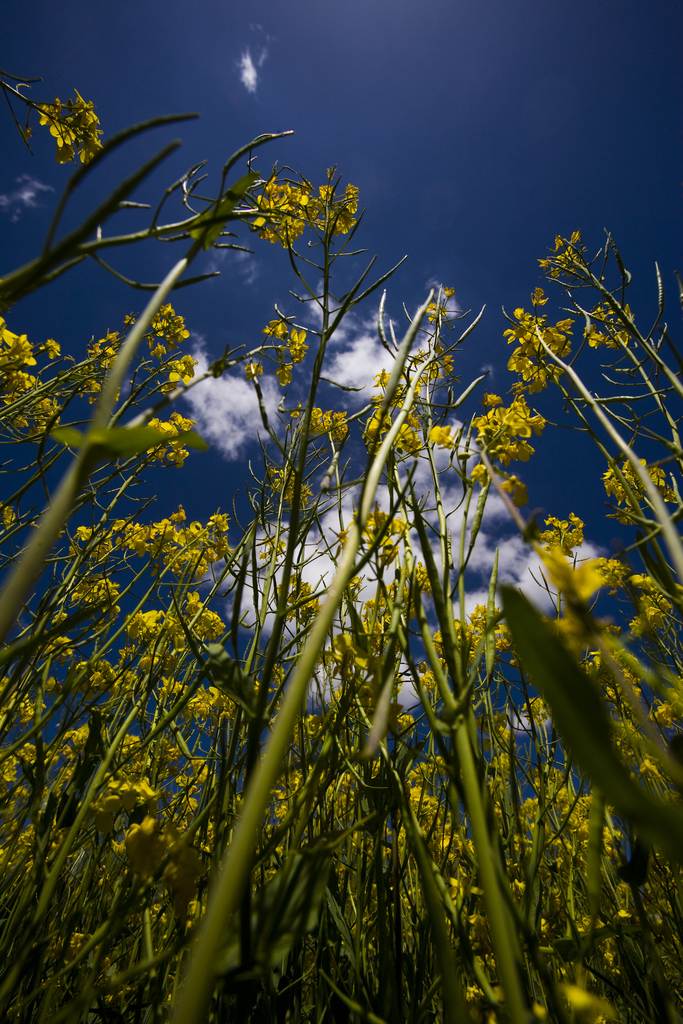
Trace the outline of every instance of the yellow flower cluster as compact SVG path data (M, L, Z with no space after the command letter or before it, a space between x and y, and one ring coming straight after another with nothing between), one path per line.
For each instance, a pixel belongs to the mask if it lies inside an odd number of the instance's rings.
M60 356L60 346L53 339L49 339L35 350L26 335L18 335L9 330L4 319L0 316L0 398L5 406L12 406L15 413L12 418L12 426L19 431L27 431L32 435L42 432L49 421L54 419L59 407L58 402L52 397L32 398L32 394L38 386L38 378L26 372L23 367L37 365L36 354L46 354L50 360Z
M143 654L138 663L140 671L147 673L160 664L169 673L175 666L175 653L184 651L188 644L188 633L204 642L216 640L225 633L225 624L217 614L205 606L196 592L187 597L181 622L175 609L167 612L160 609L141 610L129 617L126 623L128 647L120 653L128 659ZM153 649L155 654L143 653Z
M324 434L329 434L332 440L338 445L344 441L348 433L348 427L345 421L348 413L342 412L324 411L316 407L311 411L310 430L310 436L315 437Z
M544 564L551 581L565 600L563 604L564 617L555 622L556 627L560 630L566 642L578 655L583 645L591 641L592 633L586 609L590 597L605 583L599 560L586 561L579 565L569 563L563 551L560 545L541 552Z
M550 350L561 358L565 358L571 350L571 343L568 336L571 332L573 320L567 319L557 322L555 326L548 325L546 315L539 316L525 312L521 307L514 311L515 318L519 321L518 325L505 331L504 335L508 337L508 343L519 342L518 346L513 352L508 362L508 369L520 375L521 379L513 386L518 393L526 391L530 393L541 392L547 385L549 380L557 381L562 371L553 363L548 363L547 358L539 339L539 334ZM540 297L536 292L533 297L538 305Z
M153 450L153 461L166 462L181 468L189 454L188 450L182 447L181 442L172 440L187 431L197 422L184 416L177 412L173 412L167 422L154 418L149 421L149 426L160 431L167 437L169 442L168 446L162 444Z
M427 318L432 324L439 318L446 318L448 313L447 307L447 303L432 301L427 307ZM446 287L441 290L443 295L447 299L453 297L455 289L452 287Z
M396 558L399 553L401 542L408 532L408 524L401 518L392 519L387 528L388 514L379 508L380 504L376 503L373 511L368 516L364 531L364 536L371 545L376 543L381 531L386 530L379 546L377 553L380 564L384 567Z
M4 375L7 371L18 367L36 365L33 348L26 335L16 335L7 328L6 321L0 316L0 370Z
M150 351L160 359L168 351L172 351L191 335L186 327L184 317L176 314L171 304L162 305L152 321L150 330L146 336ZM127 318L127 326L132 324L136 321L132 315Z
M584 562L577 567L570 564L560 546L543 552L543 560L553 583L562 594L571 602L582 605L586 603L596 590L604 584L604 579L600 567L599 560L592 560Z
M88 346L87 353L89 358L95 360L102 369L108 370L116 357L121 345L121 340L119 332L107 330L107 335L96 342L91 342Z
M90 404L95 403L101 391L103 380L102 371L108 371L116 358L122 342L119 332L108 330L105 337L90 343L87 349L87 355L92 364L86 371L91 378L84 386L84 393L88 394Z
M190 334L183 317L176 314L171 304L164 304L154 318L149 331L146 336L151 354L161 361L170 352L174 351ZM119 352L123 339L118 331L112 331L108 329L105 337L90 343L87 350L88 359L93 363L89 371L92 379L86 384L84 389L89 395L91 404L96 401L102 386L101 370L108 371L111 367ZM168 393L174 390L180 382L187 384L194 378L197 361L188 353L179 358L165 361L164 367L169 371L168 380L160 386L161 393ZM124 327L128 329L135 324L135 314L129 314L124 319Z
M304 358L309 346L305 344L307 333L304 329L290 329L286 321L282 319L275 319L270 321L262 331L269 338L284 341L288 339L288 346L278 346L277 353L279 362L279 366L275 374L279 382L283 387L292 381L292 364L300 363ZM249 380L263 373L262 365L258 364L250 364L247 368L247 379ZM284 354L286 350L289 354L292 362L288 364L284 362Z
M285 502L291 506L294 496L294 476L292 471L286 472L279 468L272 466L268 467L268 476L274 491L279 495L282 491ZM301 507L306 507L312 495L312 491L308 485L304 483L301 487L299 497L299 503Z
M526 485L515 475L511 474L501 484L501 488L506 492L512 495L514 507L520 508L528 503L528 493Z
M208 566L225 557L229 550L227 537L228 527L228 515L223 513L217 513L210 517L206 527L197 521L181 526L185 519L185 513L181 505L178 512L168 518L152 524L128 523L119 519L113 525L113 530L121 533L116 542L118 546L134 552L139 556L149 555L153 558L161 557L165 565L171 565L174 572L179 575L184 574L188 566L195 565L194 578L201 578L206 574Z
M166 365L169 371L168 383L161 386L160 390L164 393L168 393L176 389L181 381L185 385L189 384L195 375L194 368L198 363L190 354L185 354L179 359L169 360Z
M255 379L259 376L263 376L263 368L261 363L249 362L251 363L246 364L245 371L246 380L250 381Z
M9 505L3 503L0 507L0 521L6 530L12 523L16 521L16 510Z
M618 558L598 558L598 565L603 577L604 585L611 588L609 592L612 597L617 593L617 589L624 586L624 581L630 571L629 567L622 561Z
M423 443L421 438L416 431L419 426L419 420L413 416L409 416L408 421L401 426L396 438L396 452L402 454L417 457L421 451Z
M573 553L573 549L582 545L584 538L584 522L572 512L569 515L568 520L560 520L553 516L546 517L545 525L549 528L542 532L539 539L549 552L558 546L566 557Z
M125 834L125 848L129 863L135 872L146 880L155 874L167 853L167 860L161 876L164 883L173 893L175 913L184 921L187 915L188 905L197 893L196 879L204 872L200 854L194 847L190 846L188 838L182 836L171 822L165 826L149 814L138 824L132 824Z
M622 323L609 308L602 304L597 304L590 313L591 321L584 331L584 335L593 349L603 346L613 349L617 349L628 346L630 337L628 331L624 328ZM607 333L600 332L592 320L594 319L603 325ZM629 305L625 303L624 310L628 317L633 318Z
M348 233L356 222L354 215L358 207L358 188L350 184L346 186L343 196L337 197L333 184L321 186L316 193L311 183L304 179L299 183L279 180L274 174L263 187L263 191L257 197L257 203L263 214L254 220L254 227L259 229L259 237L281 245L286 248L295 242L307 226L325 230L326 222L330 224L334 235ZM334 173L334 169L328 171L328 182L332 181Z
M124 776L120 775L111 778L105 789L91 806L90 813L94 820L96 828L101 832L109 832L114 829L115 817L121 810L131 811L136 805L143 805L152 811L156 809L158 793L153 790L146 779L134 781Z
M556 235L553 255L539 260L539 264L543 269L548 271L550 277L556 279L563 274L571 274L577 260L581 260L583 249L580 231L575 231L568 240L560 235Z
M318 613L320 606L319 598L314 598L310 583L293 574L290 579L290 588L288 605L287 620L296 619L299 626L306 626Z
M478 441L481 447L486 449L490 457L499 458L506 467L512 460L527 461L535 449L524 440L533 434L540 435L546 424L545 419L539 414L532 415L527 405L524 395L520 394L514 400L510 407L492 408L484 415L474 419L474 425L478 430Z
M114 618L120 613L120 608L116 603L119 596L120 585L104 575L88 575L77 583L75 587L70 591L70 601L81 606L92 606L108 610L110 617Z
M644 496L644 486L636 474L631 461L624 457L622 464L615 469L611 467L606 470L602 477L603 483L607 494L616 497L619 506L627 506L615 513L613 517L624 523L628 523L634 521L630 511L639 512L627 491L627 486L635 500ZM640 464L647 468L648 475L666 502L677 502L676 493L666 484L666 476L663 470L658 466L647 467L646 459L639 459Z
M84 100L75 89L75 99L69 98L64 104L57 98L52 105L48 104L39 104L40 125L50 125L50 133L55 137L57 145L56 160L60 163L75 161L77 154L83 164L89 162L102 147L99 137L103 133L99 126L99 118L94 114L94 103Z
M466 634L470 644L470 660L473 659L479 642L486 632L488 617L488 609L486 605L476 605L470 616ZM511 646L509 632L505 623L498 623L495 628L494 637L495 651L499 654L508 652ZM495 606L493 614L498 615L500 610Z
M630 623L630 629L633 636L639 637L658 629L664 629L668 623L672 609L672 604L664 595L661 590L650 576L643 574L634 574L629 577L629 582L639 590L638 609L638 614Z

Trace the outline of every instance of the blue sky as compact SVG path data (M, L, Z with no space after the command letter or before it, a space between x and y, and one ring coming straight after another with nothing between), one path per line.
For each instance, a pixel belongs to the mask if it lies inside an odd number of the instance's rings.
M489 389L503 393L509 385L502 309L527 304L538 279L538 261L559 231L565 235L580 227L589 246L600 247L605 226L615 235L635 280L631 304L648 320L655 306L653 264L658 259L671 302L670 320L678 324L672 271L683 268L682 5L674 0L323 0L218 2L64 0L7 5L3 14L2 67L14 75L43 76L34 98L68 97L76 89L95 102L105 135L155 114L197 110L202 120L145 136L113 159L79 198L84 207L168 139L181 135L185 144L135 196L150 202L190 164L206 157L214 179L227 154L260 132L294 129L295 135L262 151L259 167L265 172L275 160L299 170L316 183L333 163L359 190L367 212L360 239L384 271L407 253L409 258L389 285L389 311L398 318L402 301L414 309L434 279L453 286L461 308L488 309L458 368L465 381L486 366L492 370ZM209 356L221 352L226 342L254 344L275 303L294 313L291 274L283 251L262 242L250 259L224 258L221 279L178 294L176 306ZM34 256L67 171L56 164L47 137L36 137L34 158L25 151L7 113L0 120L0 274ZM124 314L143 305L141 298L93 267L84 267L10 311L10 326L37 341L52 335L77 352L91 337L120 326ZM571 457L565 434L555 432L537 443L538 454L520 473L529 485L531 504L565 516L571 510L591 518L591 536L608 545L612 527L600 520L604 497L596 483L599 463L589 455ZM190 484L197 517L226 506L245 473L239 433L251 423L248 409L206 456L195 456L179 478L159 477L160 500L170 503ZM154 281L176 257L165 246L152 246L116 261L118 268ZM374 342L362 316L344 342L353 355L344 365L350 374L365 352L371 365ZM235 403L235 390L214 397L213 414Z

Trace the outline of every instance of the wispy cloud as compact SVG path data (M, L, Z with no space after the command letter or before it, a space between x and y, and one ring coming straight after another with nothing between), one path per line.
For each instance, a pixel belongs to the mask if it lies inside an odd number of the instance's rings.
M259 70L263 65L268 56L268 47L263 47L257 55L252 56L251 48L247 47L243 52L237 64L239 72L240 80L249 93L255 94L258 86Z
M0 193L0 210L8 214L12 223L18 222L23 210L40 206L39 195L43 192L51 192L55 190L27 173L18 177L15 182L18 186L14 191L7 193Z
M463 311L455 295L451 296L442 296L442 302L445 297L445 303L448 314L451 316ZM437 295L441 287L450 287L447 283L442 281L440 278L433 276L426 281L425 285L427 289L434 288Z
M246 285L251 285L256 281L259 271L257 260L252 253L242 250L223 249L219 250L213 249L211 258L204 269L204 273L225 272L239 276L241 282Z

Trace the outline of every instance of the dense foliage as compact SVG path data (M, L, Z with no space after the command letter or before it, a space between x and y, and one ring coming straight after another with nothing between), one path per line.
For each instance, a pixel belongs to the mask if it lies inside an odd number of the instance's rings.
M407 1021L677 1021L683 995L681 859L683 670L680 517L680 358L664 322L663 287L654 327L643 334L625 298L629 277L612 239L590 260L580 234L559 238L540 266L567 305L553 324L540 287L506 330L511 388L506 399L457 382L458 357L476 323L452 308L452 288L430 294L399 342L380 302L377 328L388 357L366 408L355 414L318 405L328 343L347 315L390 275L337 296L336 275L358 228L358 191L331 170L322 186L276 172L265 181L251 167L251 152L263 136L229 160L214 200L192 199L196 168L175 189L187 207L181 219L162 225L158 209L148 228L128 237L185 240L188 250L142 311L90 345L80 360L22 334L20 299L82 260L122 241L102 230L159 158L131 177L71 234L55 241L62 202L41 257L0 281L6 320L0 320L0 437L5 448L2 504L3 628L0 734L0 1004L4 1019L55 1024L64 1021ZM233 507L192 523L181 505L155 511L151 499L158 472L180 474L191 449L206 446L172 402L198 385L180 300L168 295L196 254L226 238L227 221L286 249L303 300L317 316L272 318L250 350L226 351L205 376L245 373L259 400L261 464ZM586 559L583 522L568 508L539 525L521 517L528 490L510 466L533 457L532 439L554 429L532 403L552 390L605 459L603 486L627 545L619 557ZM488 501L504 501L530 550L543 616L515 589L498 588L496 551L487 602L471 608L468 573ZM83 159L67 191L141 125L101 146L94 112L78 95L75 104L34 105L56 138L59 161ZM268 414L259 380L272 372L284 392L276 418ZM247 156L247 174L228 185L231 167ZM305 386L305 400L286 405L291 385ZM581 379L595 380L602 355L601 397Z

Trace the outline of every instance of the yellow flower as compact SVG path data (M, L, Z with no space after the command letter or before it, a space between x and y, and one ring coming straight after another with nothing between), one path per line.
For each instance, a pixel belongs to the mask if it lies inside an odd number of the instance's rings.
M508 480L504 481L501 485L502 489L508 493L513 494L513 503L516 507L520 508L529 502L526 485L522 482L513 474Z
M562 551L561 547L557 546L550 551L542 552L542 557L554 585L571 601L583 604L587 602L594 592L604 584L604 578L599 566L599 560L586 561L577 568L571 566Z
M203 872L203 866L199 852L194 848L188 845L187 839L181 837L172 824L167 827L167 840L172 842L169 848L169 860L164 869L162 876L164 882L172 891L174 895L174 909L177 915L183 920L187 917L188 904L197 895L197 887L196 880Z
M416 432L410 429L407 424L403 424L400 429L396 441L396 451L403 452L417 456L422 446L422 442Z
M61 355L60 345L53 339L48 339L43 347L49 359L55 359Z
M14 364L18 367L36 365L36 360L33 354L32 345L28 342L27 335L17 335L7 329L5 320L0 316L0 342L2 346L0 350L0 367L4 368L8 364Z
M648 774L657 779L662 779L662 775L658 766L658 765L649 758L644 758L640 766L640 770L641 774L646 775Z
M283 364L276 370L275 374L281 386L285 386L292 381L292 378L291 368L292 370L292 364Z
M262 333L265 333L268 337L282 339L286 338L288 334L288 326L285 320L279 319L270 321L268 325L262 329Z
M436 426L431 428L429 435L429 441L439 447L445 449L454 447L455 439L451 437L451 426Z
M84 933L73 932L65 944L62 958L68 963L70 963L91 938L90 934Z
M470 476L473 481L481 486L485 486L489 479L488 471L483 463L480 463L471 471Z
M263 368L261 364L252 362L246 365L246 378L248 382L263 374Z
M11 506L5 505L0 505L0 517L2 521L2 526L6 529L15 521L16 517L15 511Z
M289 352L293 363L300 363L303 359L309 347L304 343L307 336L306 331L302 330L292 330L290 335L289 344Z
M143 878L153 875L161 863L165 845L160 833L160 823L148 814L140 824L132 824L125 834L125 846L128 859L133 870Z
M614 1009L606 1000L573 984L563 982L560 986L561 990L571 1009L578 1019L589 1024L596 1024L600 1018L611 1020L617 1019Z

